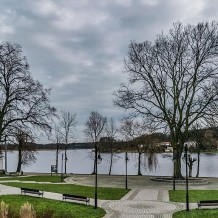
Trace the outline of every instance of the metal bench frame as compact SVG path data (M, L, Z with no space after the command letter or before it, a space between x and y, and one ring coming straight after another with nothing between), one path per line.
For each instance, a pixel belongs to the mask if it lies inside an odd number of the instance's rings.
M86 202L86 205L89 204L90 200L90 198L82 196L67 194L63 194L63 200L67 201L65 200L69 199L70 200L81 201Z
M198 209L202 206L218 206L218 200L202 200L204 201L200 201L196 204L198 204Z
M26 194L27 193L32 194L36 194L40 196L41 194L42 198L44 193L43 191L40 191L36 189L25 188L21 188L21 194L24 194L22 193Z

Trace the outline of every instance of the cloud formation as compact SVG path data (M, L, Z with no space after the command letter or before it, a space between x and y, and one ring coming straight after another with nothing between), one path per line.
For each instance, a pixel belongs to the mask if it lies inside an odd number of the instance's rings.
M123 72L123 59L127 55L128 45L131 40L140 41L148 40L153 41L156 35L162 32L167 33L173 22L181 21L185 24L195 24L200 21L206 21L217 20L217 11L218 7L215 0L186 0L182 1L168 0L100 0L85 0L73 1L63 0L59 1L45 0L25 0L21 1L11 0L2 0L0 10L0 40L14 42L21 44L24 54L28 59L33 77L38 80L46 87L52 88L51 103L59 110L65 110L73 113L77 113L78 125L78 130L80 133L89 114L92 110L96 110L105 116L112 117L118 120L124 111L114 107L112 100L113 98L112 93L119 88L120 83L125 82L126 76ZM78 133L78 141L84 140L82 134Z

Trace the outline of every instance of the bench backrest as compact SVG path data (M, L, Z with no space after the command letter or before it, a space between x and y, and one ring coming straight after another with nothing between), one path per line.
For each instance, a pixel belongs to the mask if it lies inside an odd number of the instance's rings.
M67 194L63 194L63 197L70 197L74 198L87 199L87 197L75 195Z
M22 191L26 192L24 191L31 192L40 193L38 194L42 193L40 194L44 193L39 191L40 190L35 189L25 188L21 188L21 192Z
M202 201L199 201L200 204L205 203L218 203L218 200L206 200Z

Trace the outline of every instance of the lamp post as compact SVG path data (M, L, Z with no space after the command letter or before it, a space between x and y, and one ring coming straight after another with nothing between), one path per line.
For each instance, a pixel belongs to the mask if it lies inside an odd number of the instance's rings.
M64 154L65 158L64 157L65 165L65 171L64 169L65 173L65 177L67 173L67 160L68 162L66 147L65 149L65 156Z
M127 189L127 164L129 160L128 157L127 153L126 151L125 156L126 169L126 173L125 184L125 189Z
M63 182L63 164L64 154L62 152L62 156L61 169L61 182Z
M186 211L189 211L189 202L188 187L188 161L187 148L187 144L185 144L185 155L186 169Z
M5 173L7 173L7 149L6 136L5 139Z
M175 190L175 168L176 158L174 153L173 158L173 190Z
M100 154L98 154L99 147L98 147L96 143L95 148L95 195L94 204L94 208L97 209L97 189L98 181L97 183L98 179L98 172L97 168L98 169L97 165L101 163L102 159Z

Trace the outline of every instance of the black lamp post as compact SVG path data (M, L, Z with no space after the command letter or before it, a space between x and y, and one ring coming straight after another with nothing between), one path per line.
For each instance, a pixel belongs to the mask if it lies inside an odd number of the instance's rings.
M125 185L125 189L127 189L127 181L128 183L127 178L127 173L128 175L127 170L127 164L129 160L128 157L127 153L126 151L125 156L126 170L126 174Z
M63 164L64 154L62 152L62 156L61 169L61 182L63 182Z
M65 155L63 156L65 156L64 160L65 164L65 171L64 169L65 172L65 176L67 173L67 163L68 159L67 156L67 152L65 148Z
M173 190L175 190L175 168L176 158L174 154L173 159Z
M94 208L97 209L97 189L98 181L97 183L98 179L98 174L97 165L101 163L102 159L100 154L98 154L99 147L96 145L95 146L95 195L94 204Z
M186 168L186 211L189 211L189 202L188 187L188 161L187 148L187 144L185 144L185 154Z

